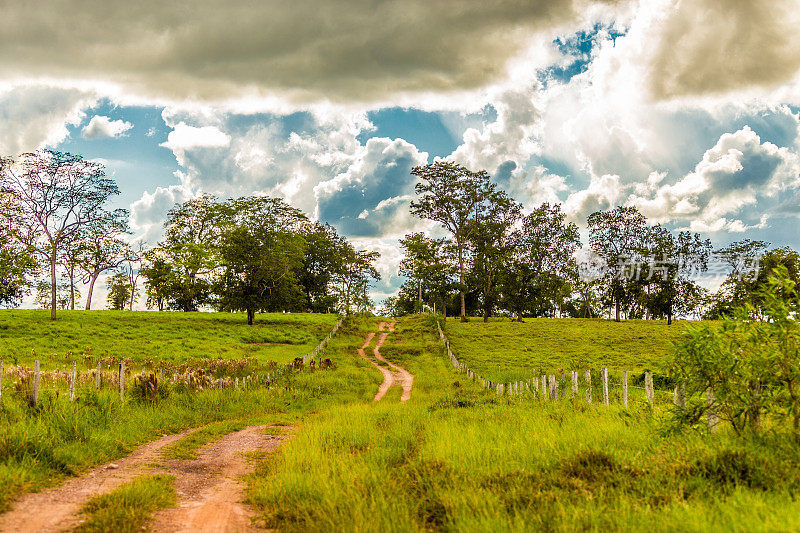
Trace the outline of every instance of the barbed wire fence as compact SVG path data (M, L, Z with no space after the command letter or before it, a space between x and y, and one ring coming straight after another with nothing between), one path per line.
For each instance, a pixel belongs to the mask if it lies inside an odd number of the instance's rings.
M558 374L534 372L530 379L501 382L493 381L472 370L453 353L450 342L437 319L437 328L439 337L454 369L479 384L488 391L501 396L528 396L535 399L554 401L566 399L569 390L569 398L573 400L581 400L580 393L588 404L596 401L608 406L615 397L627 408L630 400L629 389L637 389L643 391L644 401L651 407L655 405L657 397L653 379L653 373L648 371L644 372L644 387L633 386L629 382L629 372L625 370L620 371L619 381L612 380L613 391L619 394L612 395L611 392L608 368L601 368L600 373L600 388L602 396L597 399L593 398L593 375L590 369L583 370L583 387L579 371L571 371L569 381L564 370ZM679 408L686 408L685 388L681 385L676 385L672 391L672 403ZM708 421L711 428L716 429L714 414L710 412ZM661 390L661 398L670 391ZM713 402L713 392L710 392L711 397Z
M133 374L130 370L133 362L124 360L117 363L106 364L107 369L103 370L103 363L98 362L95 368L79 371L74 360L70 370L41 371L39 358L35 360L32 368L19 365L4 366L4 362L0 359L0 405L2 402L4 393L4 374L13 380L12 387L26 393L33 408L40 403L40 393L45 385L59 392L63 387L68 387L68 400L73 403L76 399L76 391L78 387L93 384L95 391L109 385L119 392L120 401L124 401L131 381L142 384L149 380L157 387L159 383L194 391L217 389L246 390L248 386L273 384L277 379L309 365L314 368L314 360L322 354L326 346L336 334L343 323L344 317L340 317L329 333L315 346L313 350L285 365L278 365L269 372L252 372L243 376L222 375L214 377L203 372L188 368L180 372L173 370L172 376L164 375L170 370L163 368L148 368L143 363L140 373ZM239 361L226 360L227 366L232 362L236 365ZM8 386L4 394L8 394Z

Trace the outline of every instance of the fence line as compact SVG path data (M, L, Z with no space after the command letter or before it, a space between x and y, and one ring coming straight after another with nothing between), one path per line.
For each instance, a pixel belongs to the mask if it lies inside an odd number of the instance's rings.
M452 365L458 372L466 375L474 381L481 384L484 389L494 392L499 395L519 395L529 390L534 397L553 400L563 399L565 390L559 391L559 382L567 378L562 370L560 378L555 374L536 376L528 380L499 383L485 378L460 361L452 351L450 344L441 327L440 320L436 319L437 328L440 339L445 345L446 351ZM645 385L644 389L646 402L653 406L654 403L653 372L645 372ZM608 369L604 367L601 371L602 400L604 405L608 406L610 402ZM623 369L621 378L622 388L622 404L626 409L629 403L628 388L643 389L628 385L628 371ZM587 369L585 373L586 391L586 399L587 404L592 404L592 379L591 370ZM685 393L683 387L676 387L673 400L676 406L685 407ZM572 378L571 398L576 400L579 392L578 374L575 370L570 373Z
M71 370L65 376L65 371L59 370L44 373L40 372L40 361L35 359L31 385L31 401L35 407L39 401L40 381L42 376L51 378L55 385L59 379L66 381L69 387L69 402L75 402L76 386L81 381L77 369L77 364L73 361ZM240 377L221 376L214 379L207 377L200 379L195 377L192 370L186 370L182 376L177 371L173 372L171 384L184 384L188 387L202 390L203 386L220 389L230 387L240 390ZM279 366L268 373L252 373L241 378L241 390L246 390L248 382L257 384L263 382L269 383L293 370L301 368L298 364L299 357L292 362ZM329 333L318 343L313 350L302 357L302 365L308 364L320 354L336 333L343 323L344 317L340 317ZM116 371L112 371L108 381L112 385L117 385L120 398L124 402L126 373L126 364L124 360L118 364ZM103 381L102 363L98 361L96 369L91 369L84 375L89 377L83 383L92 383L91 372L95 370L94 381L94 389L100 389ZM5 371L13 373L15 367L4 368L4 362L0 359L0 402L3 394L3 378ZM140 376L141 381L147 379L146 367L143 363ZM27 376L30 371L20 367L16 367L17 372L23 371ZM163 381L163 369L159 369L159 381Z

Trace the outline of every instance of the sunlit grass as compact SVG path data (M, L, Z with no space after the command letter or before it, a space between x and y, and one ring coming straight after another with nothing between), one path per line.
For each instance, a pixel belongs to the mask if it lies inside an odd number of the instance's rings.
M627 370L631 372L654 371L662 374L671 360L672 342L678 338L686 325L687 321L677 321L669 326L663 321L634 320L621 322L599 319L527 319L523 324L505 319L498 319L485 323L478 318L464 323L449 318L443 325L454 352L461 361L488 379L499 382L530 378L534 369L542 373L554 373L561 369L569 371L607 367L611 370Z
M261 509L264 525L290 531L502 531L640 530L645 531L723 531L744 529L760 531L793 530L800 527L800 504L795 500L800 484L800 452L794 445L769 437L740 440L723 431L716 435L694 432L674 434L664 431L665 404L654 411L642 404L628 408L566 401L544 402L527 398L502 398L485 392L451 371L436 342L429 319L410 318L398 323L400 344L387 343L386 356L416 374L413 399L405 404L384 400L376 404L350 405L327 410L303 425L297 435L277 455L266 460L250 481L250 499Z
M258 314L254 326L247 326L244 313L131 312L123 311L60 311L55 322L49 319L49 311L35 310L0 310L0 355L7 365L12 363L29 365L38 357L43 369L66 368L74 359L83 368L85 360L92 367L91 360L112 356L141 362L150 360L180 363L192 359L229 359L254 358L261 362L274 361L282 363L307 353L331 330L338 317L332 314L284 313Z
M75 531L80 533L101 532L138 532L143 530L151 514L156 510L173 506L176 502L176 493L173 486L174 476L163 475L143 476L121 486L109 493L92 498L82 509L86 519Z

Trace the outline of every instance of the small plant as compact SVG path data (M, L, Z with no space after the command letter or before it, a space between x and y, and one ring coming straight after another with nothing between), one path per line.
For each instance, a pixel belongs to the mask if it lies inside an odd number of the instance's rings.
M156 374L152 373L143 376L141 375L134 377L131 394L134 399L141 402L145 402L154 403L167 398L169 395L169 388L163 383L161 383Z

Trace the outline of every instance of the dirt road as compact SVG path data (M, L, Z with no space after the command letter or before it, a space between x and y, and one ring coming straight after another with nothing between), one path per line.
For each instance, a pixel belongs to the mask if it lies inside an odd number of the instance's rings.
M119 486L141 475L155 472L148 465L160 461L159 451L195 430L189 430L182 433L166 436L139 447L129 455L111 463L96 467L83 476L69 480L60 486L37 493L27 494L15 503L10 510L0 516L0 532L37 532L60 531L74 527L79 523L78 513L85 503L94 496L112 491Z
M94 469L85 475L68 481L61 486L38 493L26 495L15 504L10 511L0 516L0 532L39 532L62 531L79 525L81 520L80 511L84 504L94 496L110 492L122 484L142 475L168 472L176 477L175 486L178 496L178 506L155 514L151 529L158 532L194 531L213 532L235 532L257 530L251 526L252 510L241 502L244 497L243 486L238 479L252 470L242 452L275 450L290 436L265 434L265 426L251 426L239 431L231 433L201 449L198 460L162 460L159 451L195 430L167 436L138 448L128 456Z
M271 435L264 432L266 426L251 426L243 430L226 435L216 442L204 447L197 460L171 460L163 462L167 471L176 477L175 486L178 496L178 507L165 510L157 513L151 526L153 531L162 532L232 532L259 531L250 524L254 514L251 508L241 503L244 498L243 486L238 480L252 470L242 453L252 451L272 451L288 439L290 435Z
M380 322L378 326L379 332L378 339L373 350L373 357L367 357L365 350L370 344L376 334L373 332L368 334L365 339L364 345L358 349L359 355L370 361L383 375L383 380L373 401L378 401L384 397L386 393L393 385L397 384L401 386L403 390L401 397L401 402L407 401L411 398L411 394L413 386L413 375L403 368L385 359L380 353L380 348L384 343L389 334L394 331L394 323ZM382 365L377 361L385 363L389 368Z

